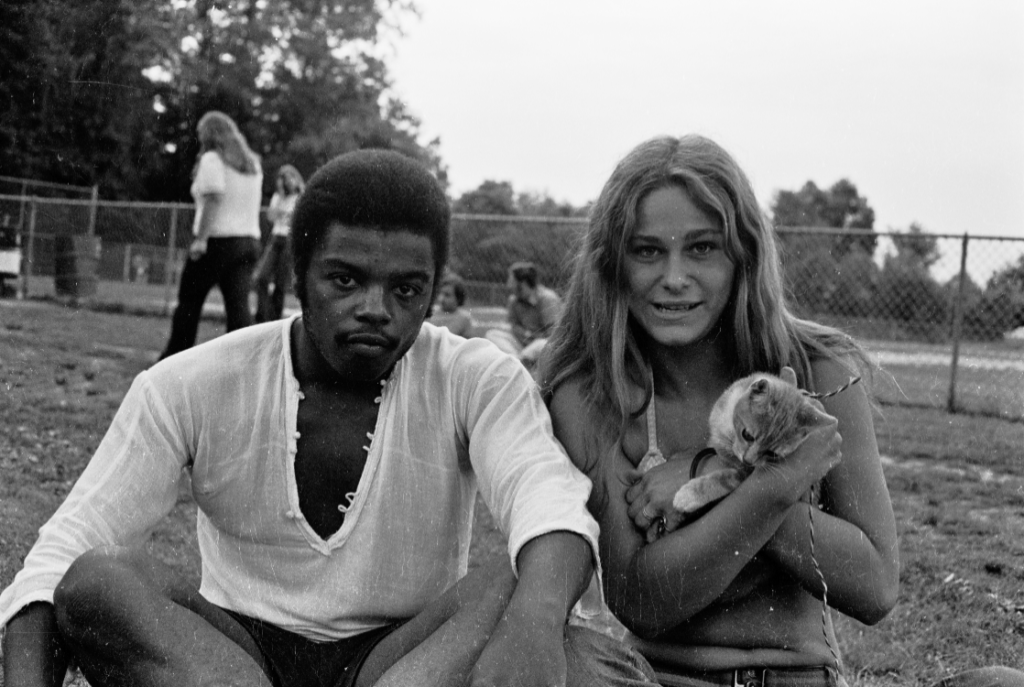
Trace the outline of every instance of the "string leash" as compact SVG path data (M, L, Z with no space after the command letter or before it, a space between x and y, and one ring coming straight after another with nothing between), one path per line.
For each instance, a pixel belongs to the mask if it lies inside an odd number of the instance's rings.
M820 485L812 486L808 515L810 542L810 550L813 566L822 587L822 630L825 641L835 663L837 674L839 670L840 662L837 650L830 638L827 630L828 622L828 587L816 555L815 545L814 512L817 507L816 502L820 502L820 493L816 493ZM860 381L862 377L856 376L850 378L846 383L831 392L819 393L804 392L807 396L819 400L837 395Z

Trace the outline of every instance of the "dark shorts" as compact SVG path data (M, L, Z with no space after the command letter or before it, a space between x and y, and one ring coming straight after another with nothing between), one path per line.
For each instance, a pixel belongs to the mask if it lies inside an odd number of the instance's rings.
M259 648L260 656L252 657L262 664L275 687L351 687L367 657L376 645L398 626L392 625L341 640L325 642L316 642L271 624L230 610L223 609L243 626Z

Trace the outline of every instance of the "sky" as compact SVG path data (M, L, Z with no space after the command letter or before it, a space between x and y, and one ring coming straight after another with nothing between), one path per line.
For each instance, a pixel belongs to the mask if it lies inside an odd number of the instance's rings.
M488 179L511 182L516 191L541 191L579 205L595 198L617 161L635 145L654 135L695 132L711 137L732 153L749 176L765 209L777 190L797 190L809 179L825 189L843 177L852 181L876 212L876 230L904 230L914 221L933 233L1024 237L1024 3L1019 0L859 0L855 3L811 0L415 0L421 16L403 20L403 36L394 41L388 58L396 93L421 121L424 141L437 136L455 197Z

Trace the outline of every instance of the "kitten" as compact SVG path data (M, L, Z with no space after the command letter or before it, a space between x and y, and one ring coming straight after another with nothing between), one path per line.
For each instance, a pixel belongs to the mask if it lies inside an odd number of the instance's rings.
M832 420L815 396L798 388L794 369L784 366L779 376L766 373L756 373L733 382L719 398L712 409L709 420L710 437L709 448L699 453L691 466L691 479L676 492L672 506L688 520L730 493L752 472L760 460L779 460L795 451L813 430ZM699 474L703 459L712 455L719 468L705 474ZM654 465L642 464L638 468L644 472Z

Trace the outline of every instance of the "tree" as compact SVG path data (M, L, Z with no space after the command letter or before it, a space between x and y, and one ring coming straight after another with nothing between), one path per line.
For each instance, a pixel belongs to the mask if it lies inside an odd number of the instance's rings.
M1017 260L991 275L987 284L978 311L977 317L984 321L988 329L994 336L1024 326L1024 255L1020 255Z
M912 221L907 232L893 237L893 241L899 257L908 263L920 265L927 270L942 257L938 247L938 238L932 235L928 235L918 223Z
M511 183L507 181L484 180L478 188L462 194L454 203L453 208L455 213L490 215L515 215L519 213L515 203L515 195Z
M391 147L413 155L432 167L443 184L447 180L436 142L419 143L419 122L393 94L387 66L374 47L384 35L400 33L400 20L415 9L410 0L350 0L326 3L306 0L216 2L212 0L80 0L16 0L0 5L0 20L7 20L1 53L16 78L13 85L5 78L0 94L11 98L10 116L0 117L0 157L5 173L75 183L100 183L102 194L162 200L186 199L196 153L195 124L204 112L217 108L235 119L269 170L291 161L306 175L337 153L360 147ZM266 174L268 193L274 175Z
M590 203L582 207L577 207L568 202L562 201L557 201L545 192L521 192L516 198L516 204L519 214L526 216L541 217L584 217L588 215Z
M827 190L820 189L810 180L797 192L782 190L777 192L772 202L771 211L774 223L778 227L795 227L873 230L874 212L867 200L860 195L855 185L846 179L840 179ZM878 238L873 234L841 236L835 241L836 258L842 258L855 244L871 255L874 251Z
M11 175L90 185L103 182L117 189L139 190L136 177L124 172L132 167L154 125L150 83L141 73L139 65L147 64L159 48L151 38L159 34L155 27L160 21L159 7L147 0L131 6L118 0L93 0L81 3L40 0L17 3L14 51L10 65L13 75L9 88L12 93L10 119L5 121L4 169Z

